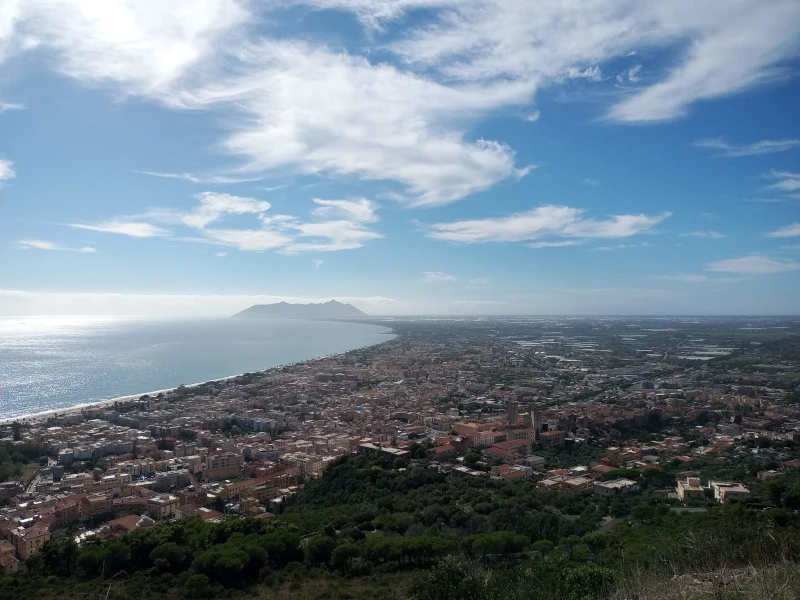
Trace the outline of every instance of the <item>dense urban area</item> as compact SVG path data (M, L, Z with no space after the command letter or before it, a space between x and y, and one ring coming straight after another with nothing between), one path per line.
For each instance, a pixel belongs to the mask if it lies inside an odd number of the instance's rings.
M83 598L436 598L734 598L741 590L768 589L775 600L800 596L800 506L800 319L770 318L521 318L370 319L398 335L382 344L300 364L0 426L0 597Z

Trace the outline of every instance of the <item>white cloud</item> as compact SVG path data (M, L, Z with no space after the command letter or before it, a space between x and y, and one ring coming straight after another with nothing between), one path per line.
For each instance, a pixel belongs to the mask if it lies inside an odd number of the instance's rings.
M635 83L640 81L639 73L643 65L636 65L628 70L627 74L627 78L628 82Z
M215 254L215 256L220 257L226 257L227 255L227 253L223 252L219 252Z
M721 239L725 237L725 235L717 231L713 230L706 231L697 231L685 233L680 234L681 237L694 237L704 239Z
M411 205L428 206L447 204L529 171L516 165L514 151L502 142L470 138L470 126L478 119L506 106L529 107L541 87L578 79L600 81L602 62L630 55L636 48L677 49L680 57L660 82L637 88L610 110L611 118L630 123L678 118L695 101L728 95L772 80L782 73L777 66L797 54L799 5L795 0L734 0L734 5L713 2L612 0L509 2L502 0L277 0L271 3L240 0L113 0L6 0L0 13L0 61L37 47L58 72L89 85L109 88L116 96L139 95L177 109L217 109L225 112L229 132L221 147L244 160L234 174L149 173L199 183L226 184L279 171L392 182L402 189L393 193ZM351 11L373 30L363 57L295 39L282 30L272 38L274 9L301 6ZM426 8L426 19L405 20L383 40L376 40L405 13ZM401 64L370 63L373 47L395 54ZM638 82L641 65L634 65L625 74L627 81Z
M247 168L254 172L291 171L332 176L355 176L363 179L399 182L404 191L398 196L413 205L430 206L446 204L488 188L504 178L522 176L528 171L514 167L514 151L504 144L488 140L466 141L459 123L499 106L527 102L533 89L530 84L505 83L477 88L445 86L385 64L373 65L364 58L326 51L298 43L266 41L239 51L240 71L246 73L182 95L178 100L188 107L209 107L232 102L243 117L234 123L234 133L223 142L226 150L247 160Z
M600 69L597 65L592 67L588 67L582 70L576 67L568 67L562 76L569 79L586 79L592 81L602 81L602 74Z
M314 210L314 214L319 217L326 218L341 218L363 223L369 223L377 220L376 212L376 205L372 202L364 198L360 198L352 200L331 200L313 199L314 203L318 205L318 208Z
M423 281L430 283L451 283L456 281L456 277L442 272L423 272Z
M52 251L63 251L83 253L92 253L96 252L96 249L92 247L70 248L59 245L55 243L41 240L20 240L21 247L25 249L32 249Z
M119 84L124 93L136 94L165 99L194 66L213 60L215 51L233 36L239 26L252 18L241 2L230 0L106 0L99 2L76 0L27 0L17 3L11 2L11 15L5 27L0 22L0 60L4 36L8 55L36 47L47 51L56 70L65 75L93 84Z
M194 228L203 229L213 222L229 215L261 214L269 210L271 206L268 202L246 197L241 197L223 193L203 192L195 196L201 203L193 211L183 214L181 219L186 225Z
M529 247L534 249L549 248L562 247L566 247L579 245L583 242L574 240L563 240L565 241L547 242L534 242L526 245Z
M168 173L148 171L135 171L138 173L161 178L182 180L197 184L232 184L252 182L261 180L261 177L250 177L246 178L240 177L234 177L223 175L203 174L181 173Z
M777 204L786 202L786 198L752 198L748 199L742 199L743 202L751 203L770 204Z
M584 218L582 209L553 205L544 205L526 212L516 213L505 217L470 220L448 223L439 223L430 226L427 234L430 238L463 243L498 242L519 242L549 237L572 238L623 238L651 231L653 227L669 216L668 212L657 216L637 215L616 215L602 221Z
M171 233L169 231L146 222L138 221L131 221L120 219L106 221L92 224L73 223L68 225L74 228L93 231L118 234L136 238L145 238L167 236Z
M366 199L344 200L314 200L313 220L305 221L293 216L267 213L271 208L270 203L258 199L213 192L203 192L195 196L200 202L193 210L180 212L167 209L152 209L145 214L122 217L95 224L70 224L71 227L138 237L166 236L172 233L151 222L186 226L199 233L199 237L175 238L182 241L203 242L236 248L245 251L260 251L273 250L289 254L307 251L325 252L359 248L366 242L384 236L367 228L366 224L378 221L375 204ZM210 227L230 215L253 215L259 223L259 228Z
M785 192L792 192L800 190L800 173L772 170L767 177L777 180L775 183L770 185L769 188Z
M286 227L292 229L301 237L313 238L311 242L294 242L286 245L284 252L289 253L294 253L306 251L320 251L325 252L361 248L366 241L382 238L381 234L368 229L360 223L346 220L297 223L287 223Z
M600 182L598 180L590 178L585 178L583 181L585 184L593 187L597 187L600 186Z
M720 97L774 80L782 63L798 53L800 6L795 0L733 0L734 4L613 0L510 2L503 0L283 0L263 3L244 0L115 0L6 0L0 13L0 61L37 47L58 72L89 85L109 88L116 96L139 95L177 109L215 109L225 112L229 133L221 147L244 161L234 175L149 172L157 176L211 184L235 183L280 171L389 182L402 188L393 195L414 206L436 206L450 203L529 171L516 165L514 150L500 141L475 139L468 134L474 121L509 105L529 109L541 87L578 79L600 81L603 62L630 55L637 47L678 50L679 58L660 81L637 88L610 110L609 117L624 122L649 122L679 117L696 101ZM301 5L351 11L379 36L407 12L426 8L426 19L408 20L373 45L398 57L401 64L371 63L372 45L360 56L299 40L284 31L272 38L271 10ZM638 82L641 65L632 66L625 75L627 81Z
M7 111L16 110L24 110L25 107L21 105L12 103L7 103L0 101L0 116Z
M14 170L12 161L0 158L0 182L14 178L16 174Z
M214 244L233 247L243 251L262 251L282 248L291 242L292 238L277 231L271 230L231 229L204 229L203 234L204 238L198 241L207 241Z
M712 263L708 266L708 270L720 272L726 272L735 273L743 275L766 275L792 271L800 269L800 262L790 260L774 259L761 254L753 254L746 257L722 260Z
M768 140L762 140L751 144L739 145L735 145L728 142L723 138L711 138L696 141L692 144L697 147L707 148L721 151L721 156L734 157L739 157L770 154L786 151L800 146L800 139Z
M314 263L316 268L320 268L324 263L324 261L319 259L318 259L314 261Z
M536 122L540 119L541 115L540 111L539 110L535 110L526 117L527 122Z
M778 238L793 237L800 236L800 223L793 223L768 234L770 238L771 237Z
M660 82L638 89L611 109L609 117L623 122L646 122L673 119L682 115L693 102L726 96L771 81L779 73L778 64L797 54L799 5L791 0L765 4L759 0L736 0L735 5L707 2L700 5L690 0L667 2L642 2L634 0L590 0L570 2L507 2L503 0L441 0L438 22L419 28L393 46L410 64L435 68L445 76L468 81L491 81L500 78L533 80L541 84L561 78L566 74L586 72L589 65L629 54L639 46L682 49L679 60ZM410 1L391 3L393 11L386 11L387 2L363 2L335 0L307 0L310 4L352 9L367 19L396 17L398 13L424 4ZM627 74L638 80L638 68Z
M20 240L20 244L24 247L28 248L32 248L42 250L57 250L58 246L54 243L40 240Z

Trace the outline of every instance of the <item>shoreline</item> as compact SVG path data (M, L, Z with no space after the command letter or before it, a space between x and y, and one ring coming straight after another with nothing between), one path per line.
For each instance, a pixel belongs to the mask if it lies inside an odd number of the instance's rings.
M230 380L245 375L245 373L231 375L188 384L180 384L176 386L163 389L126 395L98 401L79 404L59 409L49 409L44 411L0 419L0 425L7 425L13 423L36 423L46 421L48 417L63 416L80 413L87 409L108 407L120 402L126 402L136 400L145 395L155 395L172 391L181 386L188 388L196 387L207 384ZM391 339L367 345L354 348L341 352L315 357L305 360L292 363L282 364L251 372L255 374L265 374L270 371L298 365L306 364L344 355L350 352L376 347L390 342L400 337L391 328L386 332L379 335L392 335Z

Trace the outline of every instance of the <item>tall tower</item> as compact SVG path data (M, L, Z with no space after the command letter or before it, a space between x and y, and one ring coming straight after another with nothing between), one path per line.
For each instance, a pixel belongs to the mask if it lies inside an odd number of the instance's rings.
M531 427L535 429L537 436L541 431L543 422L541 412L537 411L532 407L531 410Z
M518 414L519 406L517 402L513 400L508 400L507 405L507 415L508 425L515 425L518 419Z

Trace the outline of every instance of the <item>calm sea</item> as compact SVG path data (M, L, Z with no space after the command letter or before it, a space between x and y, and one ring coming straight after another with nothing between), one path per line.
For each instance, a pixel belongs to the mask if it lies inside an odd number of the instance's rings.
M58 409L250 372L375 344L392 339L387 328L355 323L284 320L248 320L226 319L178 320L128 319L99 317L28 317L24 318L0 318L0 419Z

